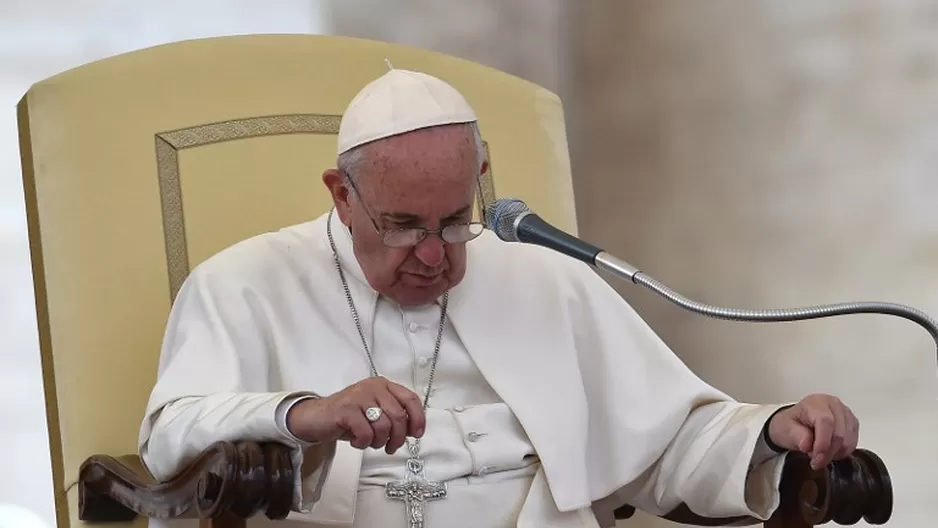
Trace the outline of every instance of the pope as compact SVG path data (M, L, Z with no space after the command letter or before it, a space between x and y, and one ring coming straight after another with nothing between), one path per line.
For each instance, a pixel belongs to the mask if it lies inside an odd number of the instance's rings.
M611 527L611 510L627 503L652 514L664 514L683 504L700 515L714 517L747 515L766 520L778 506L781 470L787 452L805 452L817 468L850 454L858 443L858 420L837 397L815 393L796 403L763 405L738 402L696 377L617 293L585 264L539 246L504 243L471 216L479 177L487 169L475 112L455 87L424 73L393 69L366 85L350 102L340 125L336 165L321 174L335 207L318 218L238 242L194 268L174 302L165 333L158 374L140 431L139 452L156 479L171 479L214 441L277 441L291 447L297 474L291 515L281 524L253 518L248 526L440 527ZM193 521L152 521L151 526L194 526Z

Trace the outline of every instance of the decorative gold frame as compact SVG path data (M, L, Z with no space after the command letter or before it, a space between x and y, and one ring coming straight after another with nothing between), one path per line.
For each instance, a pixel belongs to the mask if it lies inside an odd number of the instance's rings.
M155 146L168 274L171 300L175 298L190 271L185 226L178 153L182 150L221 142L258 137L292 134L338 134L341 115L305 114L288 114L238 119L201 125L155 134ZM485 222L485 206L496 198L490 161L487 170L480 178L477 203L479 216ZM488 145L483 142L487 159L490 159Z

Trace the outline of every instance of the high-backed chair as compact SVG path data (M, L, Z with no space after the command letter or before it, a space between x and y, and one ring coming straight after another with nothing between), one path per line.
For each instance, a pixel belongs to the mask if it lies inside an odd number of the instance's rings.
M220 249L250 236L308 220L326 211L331 202L319 175L335 163L335 136L343 109L360 87L387 71L386 58L396 67L423 71L441 77L461 90L477 110L491 165L478 191L479 210L497 195L521 197L556 226L576 233L576 217L561 101L546 89L493 69L445 55L380 42L325 36L266 35L205 39L155 47L88 64L34 84L17 107L58 523L59 528L75 528L87 521L108 521L114 526L143 526L147 517L193 516L206 519L203 525L238 526L254 514L282 519L289 509L293 470L285 446L219 442L173 482L155 484L135 455L140 423L155 376L163 331L173 298L190 269ZM861 452L820 472L810 472L804 457L790 456L784 480L783 505L769 526L807 526L832 520L851 525L865 515L870 522L884 522L891 513L891 490L886 469L874 454ZM671 515L695 524L755 523L752 519L701 519L682 509ZM626 519L633 511L624 504L616 516Z

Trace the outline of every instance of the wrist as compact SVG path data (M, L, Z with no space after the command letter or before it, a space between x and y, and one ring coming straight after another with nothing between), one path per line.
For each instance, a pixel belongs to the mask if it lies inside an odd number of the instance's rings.
M772 439L771 430L771 426L773 419L781 413L795 406L793 404L789 404L779 408L771 414L763 426L762 433L763 440L768 447L773 451L780 454L788 452L789 450L780 446Z
M319 441L310 429L309 424L313 422L313 416L321 403L319 398L310 397L297 401L287 410L286 417L286 428L290 434L304 442L313 443Z

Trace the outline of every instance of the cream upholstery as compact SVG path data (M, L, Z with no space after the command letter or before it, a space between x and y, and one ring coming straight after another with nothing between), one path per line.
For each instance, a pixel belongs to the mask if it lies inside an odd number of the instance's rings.
M575 215L562 108L558 97L536 85L477 64L421 50L358 39L293 35L265 35L205 39L156 47L85 65L33 85L19 106L23 170L36 287L41 347L59 527L78 526L74 484L81 461L95 453L115 455L135 453L139 425L154 378L161 338L173 293L192 267L220 249L246 237L316 217L330 204L319 175L335 163L335 135L342 110L361 86L386 71L386 57L397 67L423 71L445 79L462 91L476 110L492 162L485 194L522 197L543 216L568 231L575 231Z

